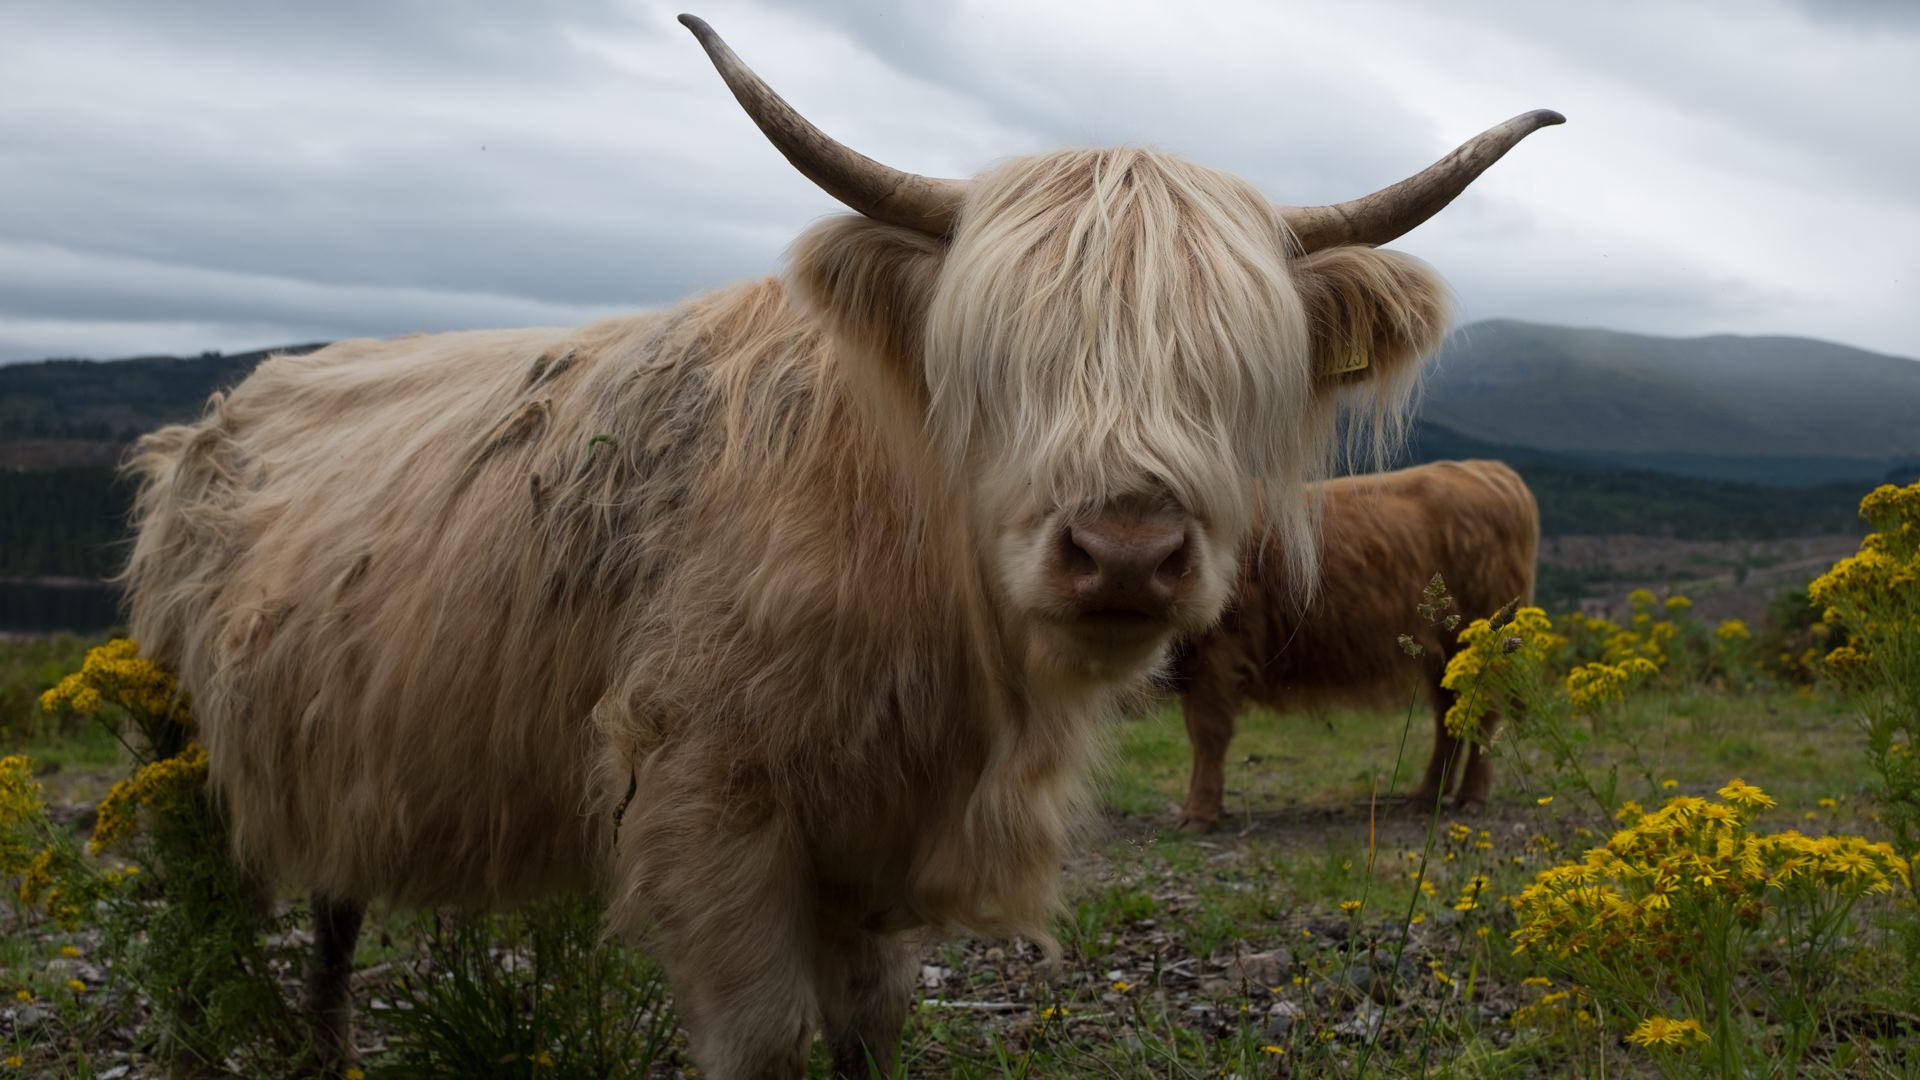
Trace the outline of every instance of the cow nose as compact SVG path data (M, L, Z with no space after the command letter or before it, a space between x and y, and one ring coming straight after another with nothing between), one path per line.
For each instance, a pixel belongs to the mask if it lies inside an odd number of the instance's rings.
M1109 512L1070 526L1064 536L1066 578L1070 590L1084 612L1125 613L1163 617L1183 590L1189 567L1187 523L1183 516L1166 513Z

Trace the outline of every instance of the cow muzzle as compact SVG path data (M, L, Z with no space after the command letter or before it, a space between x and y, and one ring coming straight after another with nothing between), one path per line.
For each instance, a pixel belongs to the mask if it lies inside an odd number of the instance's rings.
M1056 587L1070 604L1077 622L1109 626L1137 625L1142 629L1160 630L1168 623L1177 604L1189 590L1192 575L1193 521L1183 512L1165 507L1111 505L1092 517L1065 524L1057 538L1055 575Z

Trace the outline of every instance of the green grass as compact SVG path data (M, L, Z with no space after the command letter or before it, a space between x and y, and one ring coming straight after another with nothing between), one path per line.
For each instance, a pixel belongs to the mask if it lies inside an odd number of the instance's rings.
M1361 1075L1478 1077L1651 1074L1646 1054L1601 1037L1575 1048L1506 1022L1513 1009L1540 996L1520 982L1531 970L1509 952L1509 897L1541 870L1605 839L1605 828L1565 798L1538 805L1550 787L1524 737L1501 740L1492 805L1476 818L1426 817L1384 799L1413 785L1429 754L1431 717L1422 701L1400 709L1339 709L1312 716L1252 712L1242 718L1227 769L1229 819L1217 833L1196 838L1173 828L1190 761L1176 704L1117 722L1101 788L1103 822L1069 866L1055 932L1064 952L1054 968L1031 943L961 940L929 944L920 961L945 972L910 1018L902 1060L909 1075L977 1077ZM1642 693L1607 720L1585 763L1592 769L1621 768L1621 794L1654 806L1667 793L1707 794L1738 774L1779 799L1762 828L1878 833L1858 724L1836 698L1787 690L1736 695L1686 688ZM1865 922L1860 949L1847 956L1835 1029L1809 1067L1824 1075L1919 1076L1920 1034L1890 989L1898 983L1886 931ZM462 1048L462 1024L431 1029L442 1050L402 1058L403 1033L369 1000L402 998L401 973L417 970L435 920L416 913L376 913L361 940L360 966L390 971L361 987L360 1017L391 1049L367 1062L369 1075L428 1075ZM78 732L39 748L66 776L109 779L117 768L114 745ZM57 993L45 966L58 946L0 933L0 980ZM460 998L479 1016L485 958L458 984L411 983L415 1002ZM682 1075L684 1043L660 1047L652 1075ZM1453 909L1475 873L1490 880L1474 911ZM1376 1037L1364 1026L1375 998L1390 1002ZM85 1052L69 1051L60 1067L80 1071ZM69 1031L104 1030L78 1013Z

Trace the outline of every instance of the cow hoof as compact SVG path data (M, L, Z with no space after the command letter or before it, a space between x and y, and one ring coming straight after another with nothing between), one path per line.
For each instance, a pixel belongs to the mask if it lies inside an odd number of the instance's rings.
M1432 791L1416 791L1404 797L1406 809L1416 812L1430 812L1440 805L1439 793Z
M1191 834L1204 834L1212 831L1215 825L1215 819L1203 819L1184 813L1179 816L1177 826L1180 831Z
M1463 797L1455 801L1454 808L1456 812L1466 815L1477 815L1486 809L1486 800L1482 798L1475 798Z

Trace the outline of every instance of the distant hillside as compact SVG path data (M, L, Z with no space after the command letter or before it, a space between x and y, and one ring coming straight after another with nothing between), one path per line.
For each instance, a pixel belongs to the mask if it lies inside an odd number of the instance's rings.
M1493 319L1457 331L1437 360L1421 419L1501 445L1535 448L1611 466L1791 486L1841 481L1873 483L1920 460L1920 362L1802 338L1723 336L1679 339Z
M132 439L160 425L197 416L211 392L233 386L272 352L304 353L320 347L317 343L228 355L212 352L185 358L150 356L115 361L53 360L0 366L0 468L41 468L112 464Z
M1856 510L1861 496L1882 478L1789 488L1606 466L1592 460L1530 448L1490 443L1420 420L1409 437L1407 460L1414 462L1464 458L1489 458L1507 462L1526 479L1540 506L1543 533L1548 536L1637 535L1699 540L1772 539L1862 531ZM1918 470L1899 479L1907 483L1920 474Z

